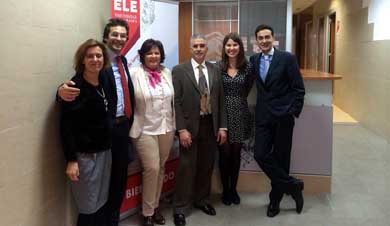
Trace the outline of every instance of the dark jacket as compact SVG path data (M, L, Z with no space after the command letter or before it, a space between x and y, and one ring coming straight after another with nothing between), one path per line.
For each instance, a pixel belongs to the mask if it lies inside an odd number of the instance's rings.
M105 76L100 76L100 81L103 85L110 95L109 96L110 99L108 101L111 106L110 110L111 109L110 113L113 119L114 118L116 117L117 97L117 93L115 79L112 67L110 67L105 70ZM121 57L122 61L125 66L125 70L127 75L128 82L128 86L131 103L131 109L135 110L135 104L134 89L133 85L127 65L127 61L125 57ZM131 128L134 118L133 113L130 119L130 128Z
M303 108L304 100L305 90L303 81L296 58L293 54L275 49L265 82L259 77L259 68L261 53L256 54L250 57L250 62L252 66L254 76L256 76L257 97L256 108L256 122L263 122L276 117L282 117L288 115L293 115L298 118Z

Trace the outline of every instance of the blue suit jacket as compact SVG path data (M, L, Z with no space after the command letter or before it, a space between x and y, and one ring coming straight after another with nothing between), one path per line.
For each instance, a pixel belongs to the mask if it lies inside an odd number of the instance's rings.
M256 54L250 57L250 61L253 71L253 75L256 76L257 95L256 108L256 122L265 122L273 118L288 115L293 115L297 118L303 109L305 90L303 81L296 58L293 54L275 49L265 82L259 77L259 68L261 53Z

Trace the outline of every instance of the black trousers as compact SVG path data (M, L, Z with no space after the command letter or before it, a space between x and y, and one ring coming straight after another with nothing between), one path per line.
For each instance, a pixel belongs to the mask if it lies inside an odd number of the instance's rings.
M99 210L94 213L90 214L81 214L81 212L78 216L77 222L77 226L107 226L106 222L107 208L107 202L106 204L99 209Z
M255 159L261 168L271 181L272 189L270 193L270 200L279 202L282 198L284 193L289 193L292 184L298 180L290 176L289 175L293 130L295 122L294 116L290 115L279 117L274 117L270 120L266 122L256 122L255 143L255 150L254 155Z
M111 174L110 187L108 201L108 207L109 209L107 214L108 222L108 226L118 226L120 213L120 208L124 197L127 181L127 175L128 165L134 158L134 151L129 136L129 132L130 128L128 119L114 125L112 133L112 167Z

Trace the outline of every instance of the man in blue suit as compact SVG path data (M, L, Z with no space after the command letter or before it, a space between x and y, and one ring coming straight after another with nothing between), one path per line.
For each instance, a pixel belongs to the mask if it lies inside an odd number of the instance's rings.
M280 211L279 204L285 194L291 195L296 203L296 209L297 213L301 213L304 202L302 192L304 185L303 181L289 175L291 149L294 124L295 117L299 116L303 107L305 91L303 82L297 62L296 57L290 53L279 50L273 47L274 37L274 33L273 28L267 25L261 25L256 28L255 34L257 43L262 52L251 56L250 60L256 80L257 92L256 113L255 148L254 155L255 159L261 168L271 181L271 191L269 195L270 201L267 210L267 217L275 217Z

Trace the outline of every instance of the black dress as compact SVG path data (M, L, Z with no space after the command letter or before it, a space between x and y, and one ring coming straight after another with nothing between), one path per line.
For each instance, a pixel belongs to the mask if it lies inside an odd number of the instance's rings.
M250 130L252 122L252 118L249 109L247 99L249 93L251 88L254 81L254 78L251 73L251 69L249 63L246 68L240 69L234 77L229 76L227 73L222 71L222 78L225 96L225 102L227 114L228 135L228 139L229 143L241 143L248 139L250 135Z

